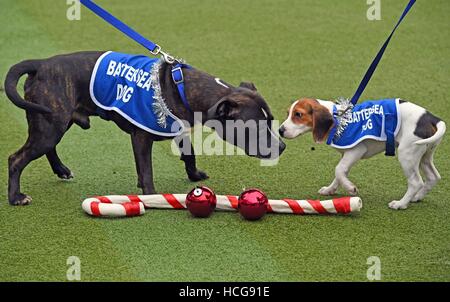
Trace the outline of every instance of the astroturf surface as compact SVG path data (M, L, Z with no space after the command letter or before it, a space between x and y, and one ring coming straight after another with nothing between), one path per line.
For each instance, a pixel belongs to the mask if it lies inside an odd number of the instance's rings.
M351 171L350 177L358 187L364 206L360 213L349 217L268 215L260 222L247 222L234 213L215 213L210 219L193 219L186 211L148 210L144 216L126 219L106 219L92 218L83 213L80 204L84 198L94 195L139 193L129 137L113 124L91 117L91 130L84 131L74 125L57 147L61 159L75 174L74 181L62 182L53 174L45 157L31 163L22 175L22 190L33 197L32 206L12 207L7 204L7 157L25 143L27 127L24 111L11 104L2 90L0 94L0 188L0 280L66 280L67 258L74 255L81 259L81 280L194 281L367 281L368 258L375 255L381 259L382 281L450 281L450 210L449 168L450 140L444 139L435 156L435 163L443 179L421 203L413 204L405 211L392 211L387 206L388 202L401 198L406 189L406 182L397 160L379 155L369 160L360 161ZM304 96L331 99L341 96L351 96L374 55L392 28L407 1L382 1L381 21L368 21L366 0L229 0L223 1L145 0L97 0L100 4L145 35L195 66L236 85L241 81L253 81L267 101L276 119L283 120L291 100ZM362 99L401 97L425 107L445 120L450 122L450 21L450 2L446 0L418 1L396 34ZM112 50L130 53L147 53L144 49L83 8L80 21L67 21L65 1L0 0L0 83L10 66L24 59L39 58L81 50ZM340 154L325 145L315 145L309 135L287 142L287 148L276 167L261 167L259 160L241 156L198 156L198 166L209 174L210 179L201 183L212 187L219 194L237 194L245 187L260 187L272 198L319 198L318 189L331 181ZM187 180L182 162L170 150L170 141L154 144L154 173L156 189L160 192L181 193L189 191L195 185Z

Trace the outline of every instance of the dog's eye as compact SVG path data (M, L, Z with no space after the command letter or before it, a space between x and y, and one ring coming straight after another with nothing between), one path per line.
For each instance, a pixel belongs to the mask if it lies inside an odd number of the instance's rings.
M295 114L295 117L300 118L302 117L302 113L300 112L295 112L294 116Z

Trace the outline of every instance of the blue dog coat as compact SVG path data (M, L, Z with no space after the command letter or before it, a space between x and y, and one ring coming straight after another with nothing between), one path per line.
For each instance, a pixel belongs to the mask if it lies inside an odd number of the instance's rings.
M353 109L346 119L346 126L339 135L335 135L339 122L336 117L337 113L337 109L336 104L333 109L333 114L335 117L335 125L330 134L327 143L336 148L341 149L345 149L352 148L360 142L366 139L372 139L378 141L386 141L386 155L395 155L395 137L399 131L401 122L400 118L399 103L399 99L386 99L375 101L368 101L355 105Z
M159 82L159 71L161 64L161 60L149 58L142 55L132 55L113 52L106 52L97 60L91 77L90 88L90 95L95 104L102 109L109 111L114 111L118 113L134 125L150 133L162 136L173 137L180 135L184 130L183 123L169 111L163 99Z

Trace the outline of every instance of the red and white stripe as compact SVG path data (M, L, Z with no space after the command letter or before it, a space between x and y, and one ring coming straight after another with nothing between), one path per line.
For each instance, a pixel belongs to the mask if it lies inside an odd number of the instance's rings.
M186 208L186 194L156 194L152 195L122 195L100 196L89 198L83 201L82 207L84 211L90 215L97 216L119 217L124 216L135 216L144 214L146 208L169 209L182 209ZM361 211L362 205L362 200L358 197L344 197L328 200L295 200L291 199L275 200L269 200L268 208L268 212L277 213L301 215L310 214L318 214L322 215L329 214L348 214ZM217 195L217 204L216 209L226 211L237 211L238 203L238 197L229 195Z
M142 215L145 213L145 209L144 205L140 199L136 196L118 195L112 195L110 196L100 196L89 198L83 201L82 206L83 210L88 214L93 216L116 217L129 217Z

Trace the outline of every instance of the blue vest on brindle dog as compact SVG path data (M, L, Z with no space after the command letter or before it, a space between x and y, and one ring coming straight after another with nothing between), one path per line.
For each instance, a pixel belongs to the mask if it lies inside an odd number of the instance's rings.
M159 80L159 71L162 61L159 59L154 59L141 55L132 55L113 52L106 52L97 60L91 77L90 90L90 94L92 99L97 106L104 110L117 112L123 117L136 126L150 133L162 136L173 137L180 135L184 130L182 122L174 115L170 111L164 101L161 91Z

